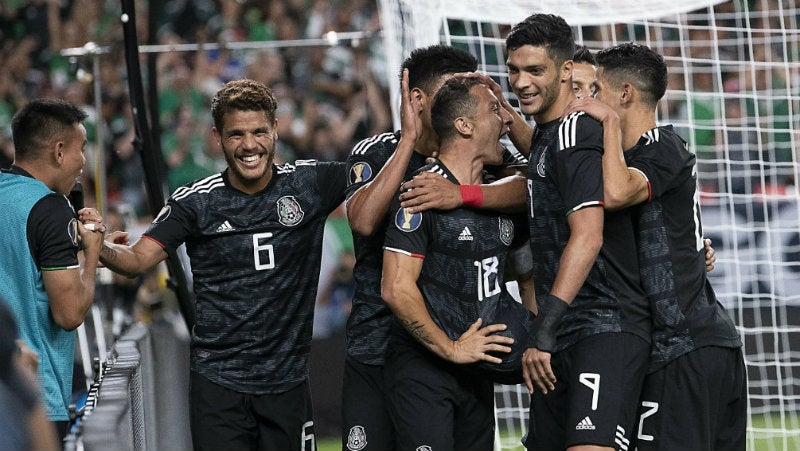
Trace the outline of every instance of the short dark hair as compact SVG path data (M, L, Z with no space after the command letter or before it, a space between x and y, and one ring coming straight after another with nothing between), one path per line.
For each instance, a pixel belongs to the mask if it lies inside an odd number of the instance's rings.
M463 50L454 47L443 45L434 45L426 47L419 48L412 51L402 64L400 74L401 80L403 69L409 69L409 89L419 88L429 95L433 94L433 89L441 77L463 72L473 72L477 70L477 60L473 55Z
M556 15L536 13L513 26L506 39L506 45L507 51L512 51L526 45L545 48L549 58L553 60L557 67L566 61L572 59L575 48L575 43L572 29L562 17Z
M574 63L584 63L589 64L593 66L596 65L596 61L592 53L586 45L576 44L572 59Z
M667 67L662 56L645 45L630 42L617 45L597 53L596 58L599 67L603 68L603 76L616 86L627 81L632 83L642 95L643 101L654 106L665 94L668 82Z
M89 116L79 106L64 100L53 98L41 98L30 102L17 111L12 120L12 133L15 150L15 159L24 160L38 157L41 150L54 140L60 138L65 132L67 128L85 120Z
M224 114L233 111L265 111L270 122L274 122L277 102L270 88L262 83L249 79L241 79L228 82L213 96L211 103L211 111L214 125L218 131L222 131Z
M431 119L432 127L436 133L440 144L447 142L457 134L454 124L455 119L462 116L474 118L478 103L478 99L470 93L470 89L476 85L482 84L480 80L473 78L451 78L445 82L435 95L431 111Z

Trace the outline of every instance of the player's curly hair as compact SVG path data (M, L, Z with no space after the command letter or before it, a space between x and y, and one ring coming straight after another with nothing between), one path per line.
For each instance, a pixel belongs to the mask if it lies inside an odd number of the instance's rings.
M270 88L262 83L249 79L241 79L228 82L216 93L211 102L211 111L214 125L218 130L222 130L224 114L233 111L265 111L270 122L274 122L277 102Z

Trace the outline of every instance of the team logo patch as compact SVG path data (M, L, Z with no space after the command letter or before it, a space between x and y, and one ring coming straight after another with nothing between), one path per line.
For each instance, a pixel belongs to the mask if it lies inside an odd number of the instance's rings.
M537 173L539 176L544 178L546 176L545 165L547 152L547 148L544 148L540 156L539 160L536 166Z
M416 451L432 451L432 447L428 445L423 445L416 448Z
M399 208L395 216L395 224L398 229L404 232L413 232L422 224L422 213L410 213L407 208Z
M366 434L364 427L356 425L352 427L349 432L348 437L347 445L347 449L351 451L359 451L364 449L367 445Z
M280 223L286 226L294 226L301 222L305 214L299 204L293 196L284 196L277 201L277 208L279 220Z
M364 162L359 162L352 166L350 170L349 179L350 184L365 182L370 180L373 174L373 172L370 165Z
M163 207L155 218L152 223L154 224L159 223L165 220L170 216L171 212L171 207L167 205Z
M514 227L513 223L509 218L505 217L499 217L499 223L500 239L505 246L510 246L513 240L514 236Z
M67 227L67 232L71 242L73 246L78 247L79 241L78 220L74 218L70 220L70 221Z

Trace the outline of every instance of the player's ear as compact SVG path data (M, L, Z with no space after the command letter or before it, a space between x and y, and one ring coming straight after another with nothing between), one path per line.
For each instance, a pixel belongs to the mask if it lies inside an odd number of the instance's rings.
M416 106L418 112L423 110L426 102L428 101L428 97L426 93L418 87L416 87L410 90L410 96L412 100Z
M562 83L569 83L570 87L572 87L572 75L574 64L572 60L567 60L561 65L560 74L560 79Z
M625 104L630 103L633 99L635 91L635 87L630 83L625 82L621 87L619 100L620 104Z
M463 116L460 116L454 120L454 126L458 133L462 135L468 136L472 135L474 129L474 125L472 121L468 118Z

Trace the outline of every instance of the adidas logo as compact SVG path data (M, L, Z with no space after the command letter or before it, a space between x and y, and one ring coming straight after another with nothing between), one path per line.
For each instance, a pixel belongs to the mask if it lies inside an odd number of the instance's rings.
M595 430L595 427L588 416L587 416L576 425L575 429L578 430Z
M472 241L473 237L468 227L465 227L460 234L458 238L458 240L463 241Z
M233 231L235 230L230 224L227 220L219 226L216 230L217 233L220 233Z

